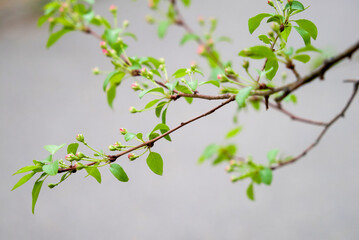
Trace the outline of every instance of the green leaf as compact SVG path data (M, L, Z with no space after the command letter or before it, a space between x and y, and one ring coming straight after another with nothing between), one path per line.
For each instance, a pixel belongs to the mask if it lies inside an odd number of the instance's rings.
M274 149L270 150L267 154L267 158L269 162L270 165L276 163L277 159L276 161L276 157L279 151L278 149Z
M277 22L280 26L285 20L284 17L281 15L274 15L270 17L267 21L267 23L273 22Z
M222 37L218 37L216 40L216 42L226 42L231 43L232 41L232 39L226 36L220 36Z
M198 160L199 165L200 164L204 162L206 160L212 157L217 153L220 148L217 144L211 144L207 146L202 154Z
M152 171L156 174L161 175L163 174L163 160L160 154L159 154L155 152L150 152L146 160L147 164Z
M310 38L310 34L305 30L299 27L295 26L294 27L296 30L301 36L305 44L305 45L309 45L311 42Z
M111 47L115 44L118 40L119 35L122 30L118 28L113 29L109 28L107 29L105 29L103 36L103 37L108 43Z
M298 1L293 1L291 4L287 3L285 7L285 9L288 9L289 8L293 10L301 10L301 11L305 10L304 6Z
M162 123L161 123L157 125L156 126L152 131L151 134L158 130L160 130L161 134L163 134L170 130L170 129L166 124ZM168 135L164 137L166 140L171 141L171 139L169 135Z
M173 74L171 75L174 76L176 78L180 78L186 76L187 74L187 69L185 68L181 68L183 69L179 69Z
M255 46L242 50L239 54L239 56L248 57L255 59L261 59L265 58L272 59L276 58L275 54L273 52L269 47L259 45L261 46Z
M248 24L249 32L252 34L259 26L261 22L264 18L272 16L272 14L266 13L263 13L259 14L249 19Z
M170 22L166 20L167 21L163 21L159 22L157 33L158 33L159 38L164 38L164 37L166 34L167 30L171 23Z
M135 133L131 133L129 132L125 134L124 137L125 141L127 142L131 140L135 137L136 137L136 134Z
M210 80L206 81L199 83L199 85L210 84L211 84L217 87L220 87L220 84L218 80Z
M146 109L150 108L156 104L156 103L160 101L160 99L155 99L147 103L144 109Z
M139 94L139 98L142 99L143 96L151 92L158 92L164 94L164 91L162 87L157 87L159 88L148 89L140 92Z
M103 91L106 91L108 84L111 83L113 85L118 86L121 82L126 73L125 73L121 71L116 70L111 72L107 75L107 76L103 84Z
M243 108L245 105L246 100L249 96L252 89L252 87L248 87L240 89L237 95L236 96L236 100L238 104L239 108Z
M71 153L76 154L77 152L77 148L78 150L79 144L77 143L72 143L68 145L67 152L69 154Z
M292 57L294 58L292 59L297 60L301 62L306 63L310 61L310 56L305 54L301 54L303 55L296 55Z
M12 191L24 184L32 178L32 175L33 177L36 173L37 172L32 172L22 177L14 186L11 191Z
M266 44L270 44L271 42L271 40L265 35L260 35L258 36L259 40L260 40Z
M22 168L21 168L12 175L14 175L26 172L33 171L43 168L40 166L34 165L30 165Z
M253 183L250 183L250 184L247 189L246 191L247 195L248 198L253 201L255 200L254 193Z
M235 136L239 133L240 133L243 128L242 126L238 126L238 127L231 129L226 135L226 139L227 139L231 138Z
M53 162L45 165L44 164L42 168L43 170L43 171L49 175L53 176L57 174L58 172L58 166L59 160L57 160Z
M121 34L122 36L126 36L130 37L134 40L137 41L137 36L134 34L129 32L126 32Z
M126 173L123 169L119 164L114 163L110 165L110 170L111 172L119 181L124 182L128 182L129 180L129 179Z
M296 50L296 53L300 53L305 52L312 51L316 52L321 53L322 51L316 48L312 45L309 44L304 47L300 48Z
M50 47L56 42L65 34L71 31L72 31L72 29L68 29L64 28L65 29L62 29L56 32L51 34L48 39L46 47L48 48Z
M286 43L291 32L292 27L291 23L288 23L288 24L281 33L282 38L285 40Z
M162 113L162 123L166 124L166 118L168 106L167 105L167 109L166 107Z
M161 112L163 108L167 103L166 101L161 101L163 102L158 103L157 107L156 105L155 113L158 118L160 117L161 113Z
M53 155L51 154L43 160L42 163L49 163L53 161Z
M301 28L308 32L311 37L315 40L317 37L318 32L317 28L315 24L309 20L305 19L298 19L300 20L295 20L295 21L299 26Z
M186 33L182 38L180 42L180 45L183 45L189 41L194 40L195 40L195 41L200 39L199 36L195 35L196 34Z
M89 175L95 178L98 183L101 183L101 174L97 167L89 167L85 168L85 169Z
M192 94L192 92L187 86L181 85L177 85L176 88L176 90L180 91L180 92L188 94Z
M40 191L43 184L44 180L40 181L39 180L43 175L35 182L35 183L33 187L32 194L32 213L34 214L35 207Z
M267 167L265 168L261 170L260 170L259 174L261 179L261 183L262 182L267 185L270 185L272 181L272 170L269 168Z
M86 23L90 23L95 16L95 12L92 10L88 12L87 13L82 15L83 18Z
M143 138L143 134L141 133L139 133L135 136L142 141L144 141Z
M268 59L265 67L266 75L267 79L272 80L276 74L279 67L278 60L276 59Z
M63 147L66 145L64 144L58 146L56 145L47 145L43 147L53 155L54 154Z
M113 102L116 96L116 87L115 85L111 85L109 89L107 91L107 100L108 104L112 109L113 107Z
M283 101L286 102L291 102L295 104L297 103L297 99L296 95L292 94L290 94L284 98Z
M187 7L190 6L191 2L191 0L181 0L183 4Z
M194 81L188 82L189 87L191 88L193 92L195 92L198 86L198 80L196 79L192 80Z

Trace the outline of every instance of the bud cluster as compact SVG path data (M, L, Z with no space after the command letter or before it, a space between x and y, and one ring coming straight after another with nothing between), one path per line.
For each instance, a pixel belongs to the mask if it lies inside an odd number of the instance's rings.
M110 151L120 151L126 147L126 146L123 145L119 142L114 143L113 145L111 145L108 147Z

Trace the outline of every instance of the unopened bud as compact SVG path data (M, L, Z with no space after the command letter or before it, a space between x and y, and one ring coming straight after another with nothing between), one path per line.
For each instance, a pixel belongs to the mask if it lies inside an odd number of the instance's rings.
M65 160L70 161L76 160L75 159L75 155L71 153L69 155L68 153L65 157Z
M81 152L77 152L76 155L79 159L85 158L87 156L85 154Z
M53 19L55 18L52 17L48 18L47 22L48 21L50 23L51 23L55 20Z
M123 28L127 28L129 25L129 21L128 20L124 20L122 24Z
M150 15L146 15L145 18L146 22L150 24L154 24L155 23L155 19Z
M152 9L156 8L156 4L155 4L154 0L148 0L148 7Z
M158 59L161 64L165 64L165 59L162 57Z
M139 111L135 108L136 107L131 106L129 109L130 114L131 113L135 113Z
M268 5L271 5L269 6L274 7L274 3L270 0L268 0Z
M243 68L247 70L249 67L249 61L245 60L242 65Z
M84 143L84 138L83 134L77 134L76 139L78 141Z
M107 55L105 56L110 56L111 55L109 51L106 49L102 49L103 54Z
M200 25L203 26L205 22L203 17L202 16L198 16L197 20Z
M92 73L95 75L99 75L100 73L100 71L98 67L96 67L92 69Z
M198 46L197 50L197 54L200 55L204 54L205 50L205 46L202 44Z
M109 11L114 14L117 12L117 6L113 5L112 4L109 8Z
M275 32L279 32L280 30L280 25L278 23L274 22L271 24L272 31L273 30Z
M282 79L285 80L287 79L287 73L286 72L282 72Z
M218 80L221 80L222 78L222 74L218 74L217 77Z
M239 180L239 177L233 176L231 176L230 179L231 182L235 182Z
M106 49L107 47L106 42L105 41L101 41L100 43L100 47L103 49Z
M139 156L132 153L129 153L128 156L129 160L133 161L134 160L138 158Z
M127 132L128 131L124 128L120 128L119 130L122 135L125 135Z
M111 145L107 148L111 151L115 151L118 149L113 145Z
M236 161L233 159L229 161L229 164L232 166L236 164Z
M269 37L274 38L274 32L273 31L269 31L268 33Z
M190 66L192 71L195 71L197 68L197 66L195 62L193 64L192 62Z

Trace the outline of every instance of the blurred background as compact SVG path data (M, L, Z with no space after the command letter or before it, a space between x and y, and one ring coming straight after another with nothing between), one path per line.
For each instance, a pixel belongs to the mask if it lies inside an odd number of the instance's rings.
M108 145L122 139L117 129L124 127L131 131L148 132L158 121L153 112L130 114L127 109L131 106L142 108L147 101L139 101L136 94L130 88L131 78L121 85L112 111L107 105L106 97L102 90L104 75L92 76L91 69L96 66L103 70L111 70L111 66L100 50L98 40L78 32L66 35L49 50L45 49L48 34L47 27L37 28L37 20L46 1L2 0L0 4L0 150L1 154L0 239L7 239L258 239L359 239L359 204L358 176L359 159L359 96L355 99L347 114L332 127L318 146L299 162L275 171L272 185L255 187L256 201L247 200L245 191L249 181L231 183L223 165L213 167L209 162L199 166L196 161L209 143L224 143L224 134L233 127L232 119L235 112L235 103L172 134L172 143L161 141L154 146L154 151L161 153L164 159L164 175L160 177L150 172L143 157L131 163L125 157L118 159L131 180L127 183L118 182L107 169L101 169L102 177L101 185L81 171L57 187L51 190L44 185L38 200L35 215L31 215L31 197L33 180L13 192L9 191L18 180L20 176L11 176L17 169L32 164L32 159L43 160L47 155L43 145L73 142L77 133L83 133L88 144L106 150ZM266 162L266 151L279 147L282 156L298 154L315 139L321 129L293 121L272 109L258 113L251 110L239 114L239 120L245 127L242 133L232 141L238 145L240 156L252 155L256 161ZM131 22L129 30L137 35L138 41L129 40L128 55L165 57L170 73L181 67L188 67L193 59L207 72L205 61L195 54L197 47L193 42L181 48L178 43L185 31L175 26L170 28L164 41L156 37L156 27L145 24L144 15L151 13L145 0L96 1L95 10L102 15L109 16L108 7L112 4L118 5L120 21L127 19ZM234 42L218 45L224 59L232 59L235 67L242 63L237 54L242 49L259 43L255 35L249 35L247 27L247 20L258 13L270 10L265 1L240 1L228 0L216 1L194 0L189 10L181 7L183 15L197 32L197 17L219 17L217 35L229 35ZM317 81L297 91L298 105L288 104L288 108L301 116L323 121L329 120L342 109L352 91L352 84L343 84L342 80L359 76L358 52L352 61L345 61L327 73L325 81ZM320 32L314 46L339 52L358 41L359 4L357 0L303 1L304 5L310 7L301 17L313 20ZM168 110L168 126L173 127L210 109L220 103L197 100L190 106L181 98ZM297 34L292 34L288 43L296 46L304 44ZM298 64L301 73L310 72L309 68ZM265 25L254 33L269 31ZM66 152L60 151L58 157L63 157ZM53 178L45 184L58 180Z

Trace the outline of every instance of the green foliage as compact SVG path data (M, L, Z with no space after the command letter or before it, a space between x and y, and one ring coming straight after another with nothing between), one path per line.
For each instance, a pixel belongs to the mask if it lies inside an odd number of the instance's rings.
M120 165L115 163L112 163L110 166L110 171L119 181L124 182L128 182L129 180L129 179L126 173Z
M158 175L162 175L163 173L163 160L160 154L155 152L150 152L146 160L148 166L151 170L153 172Z

